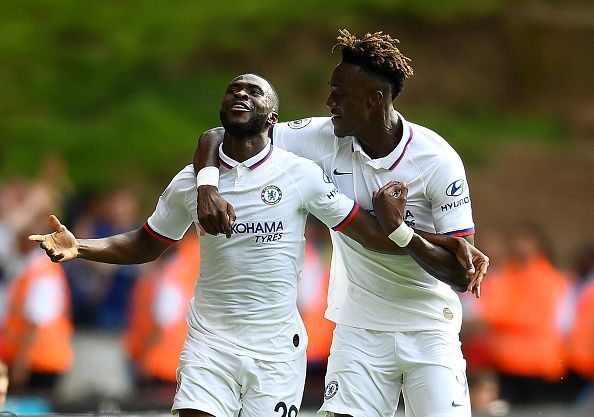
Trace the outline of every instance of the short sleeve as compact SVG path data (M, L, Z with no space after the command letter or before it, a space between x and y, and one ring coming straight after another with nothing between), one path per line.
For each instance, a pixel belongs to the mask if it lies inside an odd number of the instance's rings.
M155 238L168 243L175 243L181 239L191 224L193 219L188 207L188 194L196 189L196 179L194 176L192 167L188 166L177 174L159 198L156 208L145 224L144 229Z
M303 167L304 173L301 183L305 185L306 189L302 191L305 209L333 230L338 231L345 227L355 215L359 208L358 204L340 192L321 168L309 161L304 161Z
M333 132L333 126L329 118L325 117L314 117L275 124L271 129L270 136L274 145L299 156L313 161L321 165L321 162L330 157L334 156L336 152L336 138Z
M466 236L474 234L474 224L472 216L471 201L469 189L463 164L458 155L454 155L441 162L431 177L426 189L428 200L431 202L433 222L437 233L458 236Z

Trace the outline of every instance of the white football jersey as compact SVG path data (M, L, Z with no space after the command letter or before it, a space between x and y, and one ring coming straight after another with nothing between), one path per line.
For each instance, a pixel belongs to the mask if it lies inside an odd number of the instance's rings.
M232 160L219 149L221 166L219 188L220 194L233 205L237 216L230 240L223 235L213 236L200 232L201 258L200 276L195 286L195 292L188 315L189 330L194 338L224 350L259 359L273 361L292 360L307 346L307 336L296 306L296 291L299 274L303 265L305 245L304 230L308 211L329 226L338 229L344 227L354 216L359 207L352 200L339 193L329 179L315 163L273 146L269 143L260 153L241 163ZM156 238L172 241L180 240L192 222L199 228L196 211L196 179L192 166L188 165L174 178L160 198L156 209L145 224L145 229Z
M373 213L372 193L391 180L406 181L408 185L408 197L404 220L409 226L422 231L459 236L466 236L474 233L469 191L462 161L450 145L434 131L406 121L400 114L403 125L403 136L395 149L384 158L370 159L354 137L336 138L331 121L328 117L311 118L275 125L271 134L274 145L316 162L332 180L340 191L354 200L366 211ZM420 268L411 257L387 255L367 250L353 240L343 235L331 232L333 255L326 317L336 323L373 330L396 331L409 331L441 329L459 332L462 312L458 297L452 289Z

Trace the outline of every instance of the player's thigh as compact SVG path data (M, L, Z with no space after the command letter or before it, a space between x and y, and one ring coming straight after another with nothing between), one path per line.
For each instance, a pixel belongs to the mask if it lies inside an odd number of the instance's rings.
M399 359L405 369L402 388L406 406L406 417L470 417L470 403L468 387L466 377L466 363L462 356L458 335L443 332L427 331L401 333L397 338L399 349Z
M335 328L325 381L324 402L320 410L325 412L329 415L349 415L355 417L377 417L389 415L393 415L397 407L401 384L401 372L397 367L394 332L379 332L339 325Z
M202 344L189 342L184 345L177 373L177 386L172 409L173 414L183 409L186 416L192 410L219 417L236 417L241 407L240 398L241 387L234 373L241 367L241 362L236 355L214 349ZM191 414L197 417L201 414Z
M242 393L242 407L240 417L260 417L265 416L288 417L297 417L301 404L305 380L307 361L305 351L295 359L284 362L272 362L255 360L251 366L246 367L241 378L242 386L247 387Z
M471 417L470 401L468 391L468 387L464 370L436 365L424 365L404 375L403 394L406 407L406 417Z

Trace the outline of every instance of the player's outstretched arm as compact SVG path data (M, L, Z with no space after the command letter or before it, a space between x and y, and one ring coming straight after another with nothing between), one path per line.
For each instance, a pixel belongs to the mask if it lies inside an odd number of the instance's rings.
M154 260L162 254L170 245L153 238L142 228L138 230L129 232L100 239L78 239L64 226L60 222L56 216L50 215L50 222L55 229L54 233L43 235L30 235L29 240L39 242L41 248L45 250L52 261L62 263L77 258L112 264L134 264L148 262Z
M469 256L463 255L462 264L452 252L425 239L419 233L413 233L408 242L403 248L422 268L438 279L450 285L458 291L466 291L473 282L480 287L480 281L486 272L486 268L488 264L488 258L484 257L484 262L479 265L479 277L475 280L477 269L473 263L469 261ZM392 181L387 184L374 193L373 204L376 216L385 233L389 235L401 226L407 197L407 189L406 184Z
M197 201L197 213L199 222L206 232L213 235L221 233L231 236L231 228L235 220L235 215L233 206L220 196L217 187L206 185L198 186ZM196 175L202 168L209 167L218 167L218 149L223 140L224 130L221 126L207 131L200 137L194 156L193 163L194 170Z

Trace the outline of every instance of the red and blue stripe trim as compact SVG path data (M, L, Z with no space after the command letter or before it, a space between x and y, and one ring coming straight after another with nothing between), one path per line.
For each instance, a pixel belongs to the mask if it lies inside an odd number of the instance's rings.
M169 244L174 244L178 242L178 240L175 240L162 235L152 229L148 224L148 222L146 222L143 227L146 232L154 238L162 242Z
M359 211L360 207L358 203L354 202L353 206L350 212L349 213L342 221L332 228L335 231L339 231L341 230L349 224L353 219L357 213Z
M473 228L470 228L466 229L448 232L446 234L450 236L459 237L469 236L475 234L475 229Z
M220 165L227 169L232 169L233 167L225 162L222 158L221 159L219 155L219 161Z
M267 160L268 160L272 153L274 147L272 146L274 145L270 145L270 147L269 151L262 159L251 166L250 165L249 169L253 170L255 169L261 165Z
M389 170L392 172L401 161L408 147L412 140L414 135L413 132L412 127L409 126L409 130L410 132L409 137L399 158L390 166Z

